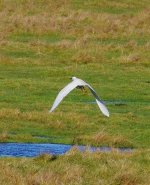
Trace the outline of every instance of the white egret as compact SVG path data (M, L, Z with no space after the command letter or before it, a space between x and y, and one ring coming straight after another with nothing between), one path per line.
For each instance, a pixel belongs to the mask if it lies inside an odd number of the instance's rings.
M84 86L88 87L95 98L98 105L98 106L102 112L105 116L109 117L109 112L105 105L104 104L100 99L93 88L87 83L84 81L78 78L74 77L72 77L72 82L70 83L61 90L58 94L54 102L52 107L49 112L55 111L54 110L59 104L63 99L65 97L75 88L81 88L79 89L83 90Z

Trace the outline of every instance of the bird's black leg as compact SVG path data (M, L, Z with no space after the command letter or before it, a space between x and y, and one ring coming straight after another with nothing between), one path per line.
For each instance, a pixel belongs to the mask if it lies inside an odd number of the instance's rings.
M84 86L77 86L76 88L81 90L82 91L85 89Z
M76 88L81 90L81 91L85 93L86 91L85 87L83 86L77 86Z

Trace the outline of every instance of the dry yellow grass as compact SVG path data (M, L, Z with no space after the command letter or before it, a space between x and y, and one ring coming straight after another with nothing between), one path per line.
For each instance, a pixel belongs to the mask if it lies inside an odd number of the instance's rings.
M74 36L72 35L81 36L88 35L88 37L94 37L98 38L103 39L109 38L127 37L134 35L139 36L143 34L148 35L150 34L149 29L150 12L149 8L146 8L137 15L136 16L132 15L118 15L112 14L110 15L106 13L95 13L90 11L83 12L85 11L70 9L69 3L63 0L63 5L57 2L53 3L52 1L47 2L45 6L43 1L41 6L33 1L29 3L28 1L23 3L19 3L16 7L16 3L11 3L11 1L6 2L2 1L0 17L1 21L1 25L0 30L1 39L5 40L8 34L14 32L17 28L19 31L28 32L44 33L51 32L60 32L69 35ZM44 11L39 11L38 8L44 8ZM29 8L22 8L27 6ZM28 12L34 12L31 14ZM124 6L122 2L121 4ZM35 7L37 10L36 12Z
M0 135L0 142L4 142L9 139L9 133L8 135L7 131L3 131Z
M21 120L34 121L43 124L48 124L50 127L51 123L54 127L55 128L62 128L66 126L64 125L63 121L65 118L66 122L76 122L75 126L77 127L84 126L87 118L86 116L80 114L80 115L76 113L67 113L67 116L61 113L55 113L52 115L49 114L48 111L44 112L45 111L41 112L34 111L30 112L21 112L20 110L16 109L1 109L0 112L0 118L3 119L11 119L12 121L15 120ZM57 118L59 117L60 119Z
M12 158L4 159L0 159L0 163L1 167L0 174L1 175L0 184L6 185L10 185L14 184L19 185L36 185L40 184L49 185L58 185L62 184L71 185L78 184L101 185L112 185L116 184L127 185L149 185L150 179L148 173L143 169L143 165L141 165L141 155L143 155L144 159L148 161L148 151L142 152L135 152L127 154L121 153L114 151L111 153L96 152L92 153L88 151L82 153L74 148L73 149L66 154L66 155L55 158L54 156L45 155L32 159L18 159L10 159ZM137 158L135 163L134 158Z
M129 140L124 137L120 135L116 136L112 136L107 133L103 131L92 135L85 135L81 136L83 135L78 136L75 138L74 139L74 143L80 144L85 143L89 145L91 145L93 142L95 146L101 146L99 145L106 146L110 146L117 147L115 146L124 147L132 147L133 145Z

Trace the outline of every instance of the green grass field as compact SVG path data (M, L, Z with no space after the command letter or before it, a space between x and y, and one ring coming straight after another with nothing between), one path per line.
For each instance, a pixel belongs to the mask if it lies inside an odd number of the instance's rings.
M67 155L59 157L55 160L51 160L50 156L43 156L36 159L14 159L0 158L0 162L4 170L0 172L4 178L0 179L0 184L30 184L41 185L50 184L49 179L52 178L51 184L80 184L125 185L150 184L150 160L149 156L150 142L150 62L150 1L126 0L127 1L115 0L35 0L0 0L0 36L0 142L21 142L64 143L79 144L99 146L128 147L136 148L136 152L130 155L114 153L110 154L97 153L93 154L86 152L82 154L76 151L71 152ZM67 96L55 111L51 115L48 112L58 92L69 82L71 76L75 76L84 80L91 85L105 102L110 112L110 118L103 117L96 104L90 104L94 99L90 93L84 94L77 89ZM12 174L12 181L7 177ZM65 175L65 171L71 174ZM78 170L82 173L77 174ZM100 167L98 171L97 165ZM30 174L34 174L32 178Z

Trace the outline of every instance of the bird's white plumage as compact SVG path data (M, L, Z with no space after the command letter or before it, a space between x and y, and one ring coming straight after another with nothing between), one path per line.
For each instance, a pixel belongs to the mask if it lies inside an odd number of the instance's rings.
M49 112L52 112L59 104L63 99L66 95L67 97L67 94L69 94L69 92L73 90L73 89L77 87L77 85L76 81L73 81L70 83L61 90L57 96L51 109Z
M109 112L105 105L104 104L100 99L93 88L88 84L84 81L78 78L74 77L72 77L72 79L73 81L63 88L59 93L56 98L52 107L49 112L52 112L59 104L63 99L66 96L75 88L78 86L87 86L90 90L95 98L96 98L96 103L97 101L98 106L102 112L105 116L109 117Z
M96 101L100 109L105 116L109 117L109 111L108 110L104 104L105 103L103 103L96 99Z

